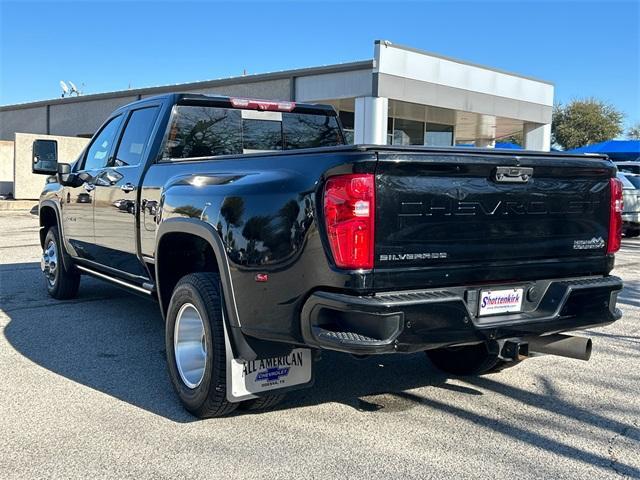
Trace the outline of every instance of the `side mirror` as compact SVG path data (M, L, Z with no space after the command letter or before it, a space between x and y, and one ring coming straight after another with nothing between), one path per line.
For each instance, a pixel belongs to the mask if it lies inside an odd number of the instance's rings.
M32 173L37 174L54 175L58 172L57 155L57 141L53 140L34 140L32 150L33 154Z
M58 164L58 176L57 174L58 182L62 185L72 187L78 187L85 183L89 183L95 180L93 176L87 172L78 172L80 173L71 172L71 166L68 164Z
M66 186L75 186L74 184L76 181L76 175L71 172L71 165L64 163L59 163L57 166L57 179L60 184Z

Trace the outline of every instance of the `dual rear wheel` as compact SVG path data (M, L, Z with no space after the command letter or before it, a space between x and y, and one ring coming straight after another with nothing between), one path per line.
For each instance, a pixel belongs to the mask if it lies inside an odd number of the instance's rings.
M280 394L273 394L242 402L228 402L227 395L226 356L224 324L224 309L219 274L210 272L188 274L180 280L174 289L167 312L166 329L165 337L169 375L175 390L186 409L198 418L209 418L227 415L239 408L247 410L267 409L274 406L282 400L284 396Z

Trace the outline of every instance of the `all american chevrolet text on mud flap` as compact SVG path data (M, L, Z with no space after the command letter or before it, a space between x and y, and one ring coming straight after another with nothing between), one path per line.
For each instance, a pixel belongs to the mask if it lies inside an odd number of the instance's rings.
M158 301L164 319L168 372L184 407L198 417L226 416L238 408L263 409L276 405L287 391L313 384L313 363L323 349L361 355L424 351L435 366L452 374L477 374L507 368L539 352L588 360L592 341L563 333L611 323L622 316L615 303L623 282L610 274L621 239L622 189L613 164L605 157L490 149L347 145L336 113L331 106L188 94L170 94L136 101L113 112L73 164L58 163L55 143L34 145L33 172L50 175L40 199L40 238L43 249L42 268L48 293L57 300L76 297L81 276L88 274Z

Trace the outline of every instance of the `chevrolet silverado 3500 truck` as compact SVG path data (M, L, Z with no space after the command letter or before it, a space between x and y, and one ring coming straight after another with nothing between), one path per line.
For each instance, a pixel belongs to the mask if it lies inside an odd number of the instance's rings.
M434 366L454 375L481 374L513 365L534 352L589 359L591 341L561 333L611 323L622 316L615 304L622 280L610 274L621 239L622 190L613 164L604 157L583 157L556 153L481 149L346 145L336 112L329 106L186 94L172 94L138 101L114 111L73 165L57 163L56 145L45 139L34 143L33 172L49 175L39 206L42 267L49 295L60 300L76 296L82 274L93 276L158 300L166 326L166 350L169 375L184 406L197 417L225 416L237 407L265 408L276 403L287 390L312 385L312 363L323 349L362 355L424 351Z

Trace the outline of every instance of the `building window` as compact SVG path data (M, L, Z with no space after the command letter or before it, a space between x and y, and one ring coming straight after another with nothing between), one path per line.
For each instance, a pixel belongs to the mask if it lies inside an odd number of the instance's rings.
M397 118L394 119L393 141L393 145L424 145L424 122Z
M386 139L388 145L416 145L439 146L453 146L454 127L450 125L427 123L419 121L399 118L389 116L387 124L387 135ZM345 134L346 140L348 144L353 144L355 127L354 113L349 111L340 111L339 115Z
M424 145L429 146L453 146L453 126L449 125L426 123L424 138Z
M339 117L342 124L345 136L345 140L347 144L355 144L355 121L354 112L346 111L339 111ZM393 118L389 116L387 123L387 134L386 138L388 146L393 144Z
M345 140L347 144L354 144L354 133L355 125L354 116L354 112L344 111L341 110L339 113L339 117L342 124L345 136Z

